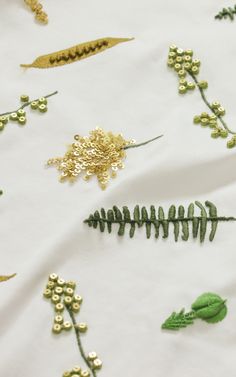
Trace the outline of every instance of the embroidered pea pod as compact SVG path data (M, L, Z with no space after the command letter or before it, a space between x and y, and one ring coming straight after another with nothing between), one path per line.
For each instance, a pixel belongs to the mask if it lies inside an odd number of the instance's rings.
M84 179L87 182L92 176L96 176L101 188L105 189L110 179L116 177L118 169L124 169L123 160L126 156L125 151L130 148L136 148L147 144L161 137L159 136L139 144L136 144L135 140L126 141L121 134L115 135L111 132L105 132L102 128L97 128L90 132L90 137L83 137L79 135L74 135L75 142L69 146L68 150L63 157L49 159L47 163L48 166L55 166L60 173L60 181L62 182L66 180L73 182L81 175L85 172Z
M3 276L5 275L1 276L0 274L0 283L3 282L4 282L11 279L12 278L16 276L16 274L11 274L13 275L7 275Z
M46 299L50 300L54 307L55 314L53 323L52 332L57 335L65 331L70 331L73 329L75 333L80 355L85 364L87 369L83 369L78 365L69 370L64 372L62 377L74 377L78 376L83 377L97 376L97 372L102 368L102 362L94 351L90 352L86 354L83 347L81 335L86 332L88 328L86 323L82 322L78 323L76 321L75 314L79 313L82 305L83 299L80 295L77 295L75 291L76 287L76 283L73 281L66 281L62 279L56 274L52 273L49 277L43 295ZM70 321L65 320L65 311L69 314Z
M110 234L114 225L118 225L118 235L123 236L128 225L129 229L129 235L131 239L134 236L136 229L145 226L146 230L146 237L150 238L153 229L154 231L155 238L159 238L162 232L162 238L168 238L170 226L172 223L174 232L175 240L177 242L182 231L182 241L188 241L190 234L190 226L192 226L192 232L193 238L197 238L199 234L200 242L204 242L206 235L208 223L211 223L211 229L208 240L213 241L217 230L218 223L222 221L235 221L236 218L232 217L226 217L218 216L216 206L208 200L205 203L207 210L205 208L199 201L195 201L195 205L200 209L200 216L194 213L195 211L194 203L191 203L186 211L181 204L177 209L175 205L173 205L169 208L168 215L166 216L162 207L156 208L151 204L149 212L145 207L141 207L138 205L134 208L132 217L130 210L125 205L121 210L116 206L106 211L105 209L97 210L84 221L89 227L98 228L103 232L107 229ZM208 209L209 214L206 213Z
M210 103L207 98L205 92L208 87L207 81L198 81L197 76L200 72L201 63L199 59L195 59L194 56L193 50L184 50L172 44L169 49L167 65L176 72L179 82L178 90L181 95L192 91L197 88L205 105L210 111L211 113L203 112L199 115L194 116L193 120L194 124L198 124L205 128L211 128L211 137L215 139L220 138L226 139L230 137L227 142L227 147L232 148L236 146L236 132L230 129L223 118L225 116L226 112L223 106L217 101ZM189 81L189 77L194 81Z
M108 37L84 43L59 51L38 57L32 64L21 64L21 67L30 68L51 68L60 66L78 61L89 57L96 54L104 51L109 48L111 48L120 43L121 43L133 40L133 38L112 38Z
M223 320L227 314L226 300L224 300L218 295L214 293L205 293L200 296L197 299L192 305L190 312L186 313L184 309L183 309L178 313L173 312L169 318L162 324L162 329L175 330L179 330L180 328L184 328L194 323L194 320L198 318L203 320L209 323L216 323Z

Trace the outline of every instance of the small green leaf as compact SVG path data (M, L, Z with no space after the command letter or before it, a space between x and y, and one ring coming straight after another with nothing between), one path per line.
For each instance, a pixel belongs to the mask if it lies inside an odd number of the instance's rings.
M214 317L218 318L218 316L222 310L226 307L225 302L219 295L212 293L204 293L204 294L198 297L196 301L192 304L192 309L196 314L197 317L206 320L210 319L209 320L213 319L214 322Z
M221 309L219 313L214 316L210 318L205 319L206 322L211 323L216 323L221 321L226 317L227 313L227 307L224 305L222 309Z
M180 328L184 328L188 326L189 325L194 323L195 315L195 313L193 312L185 313L185 311L183 308L179 313L173 312L169 318L161 325L162 329L175 330L179 330Z

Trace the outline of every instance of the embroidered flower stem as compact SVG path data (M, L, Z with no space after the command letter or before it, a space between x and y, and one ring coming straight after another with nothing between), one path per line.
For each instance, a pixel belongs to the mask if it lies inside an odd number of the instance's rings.
M235 17L236 11L236 6L235 4L234 8L229 7L227 8L223 8L222 11L219 12L215 17L215 19L219 19L220 20L224 18L224 19L228 18L233 21Z
M180 328L184 328L191 324L193 324L195 319L199 318L209 323L216 323L223 320L227 314L226 300L224 300L218 295L214 293L204 293L196 299L196 300L192 305L191 309L192 309L189 313L185 313L185 311L183 308L179 313L173 312L171 315L162 325L162 329L175 330L179 330Z
M226 130L233 135L235 135L236 133L235 131L230 130L226 123L218 113L214 109L210 103L207 99L204 91L200 86L196 76L190 72L188 71L189 74L192 78L196 84L197 87L200 93L203 100L206 105L210 110L217 118L225 129Z
M53 334L59 334L64 331L70 331L74 329L80 354L84 362L88 369L83 370L80 366L76 366L72 369L65 372L62 377L74 377L78 376L83 377L97 376L96 372L102 368L102 362L97 356L96 352L89 352L87 356L84 350L81 339L81 334L87 331L87 323L77 323L75 317L75 313L79 313L83 300L81 296L75 294L76 283L72 281L67 282L54 273L49 276L49 279L43 295L46 299L50 299L54 305L55 315L52 330ZM68 313L71 321L65 321L63 313L65 309Z
M5 276L7 275L3 276L0 275L0 282L4 282L16 276L16 274L12 274L12 275Z
M161 228L163 233L163 238L168 238L170 224L173 224L175 240L177 243L181 230L182 232L182 241L188 241L190 234L190 225L192 225L192 232L193 238L197 238L198 234L200 237L200 242L204 242L208 223L211 222L211 231L208 239L213 242L217 229L218 223L222 221L235 221L236 218L232 217L226 217L218 216L216 206L212 203L206 200L205 204L209 211L209 216L207 213L206 209L200 202L196 201L195 204L200 210L200 216L194 215L194 203L190 204L185 215L185 210L182 205L177 208L173 204L169 209L167 217L166 217L162 206L157 209L152 205L149 212L145 207L140 208L139 204L134 208L132 216L128 207L124 206L121 210L116 206L108 210L102 209L89 216L84 222L88 224L88 227L99 228L102 233L107 227L108 233L112 233L112 224L119 224L118 233L119 237L124 235L126 226L130 226L129 235L131 239L134 236L136 229L145 226L146 230L146 237L149 238L151 237L152 228L155 232L155 238L159 238Z
M84 180L88 181L92 176L96 176L101 188L105 189L110 179L116 177L118 169L124 168L123 160L126 156L125 150L131 148L136 148L147 144L163 136L158 136L154 138L136 145L135 140L126 141L121 134L115 135L111 132L107 132L100 128L97 128L91 131L89 137L83 137L79 135L74 135L75 142L71 145L69 147L64 157L52 158L48 160L47 165L50 166L55 166L60 173L60 181L68 180L72 182L76 180L81 175L85 172Z
M22 103L22 104L18 109L0 114L0 131L3 131L6 125L9 121L16 122L21 126L23 126L27 123L26 113L24 109L29 106L30 106L32 110L37 110L42 113L48 112L47 111L47 99L52 96L56 95L58 92L56 91L54 92L49 94L43 97L36 99L30 101L28 95L21 95L20 99Z
M199 124L203 127L208 127L212 129L211 136L213 138L228 138L230 134L232 138L228 140L227 145L228 148L232 148L236 146L236 133L229 128L223 118L226 112L219 102L216 101L211 103L206 99L205 91L208 87L207 81L198 81L196 75L199 74L201 63L199 59L193 59L193 50L183 50L172 44L169 49L167 65L175 71L179 79L179 85L178 90L181 95L193 90L197 87L200 93L201 97L205 104L210 110L211 114L204 112L199 115L196 115L193 120L194 124ZM192 77L193 82L186 81L188 76Z
M70 316L73 326L75 333L78 346L81 356L85 363L89 369L93 377L96 377L97 375L95 370L93 369L91 369L91 367L90 363L89 363L85 352L82 345L81 337L75 317L73 311L68 307L67 306L67 310Z

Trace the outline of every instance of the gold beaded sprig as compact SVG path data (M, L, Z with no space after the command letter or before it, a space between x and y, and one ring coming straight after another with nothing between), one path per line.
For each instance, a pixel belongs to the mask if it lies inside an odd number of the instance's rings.
M184 50L172 44L169 49L167 65L175 71L178 76L179 82L178 90L180 94L184 94L197 88L203 101L210 111L211 113L209 114L205 112L195 116L193 120L194 124L199 124L203 127L208 127L212 129L211 136L213 138L225 138L231 137L227 142L227 147L232 148L236 146L236 133L230 129L223 118L226 112L223 106L217 101L210 103L206 97L205 91L208 87L207 81L199 81L196 76L199 74L201 63L199 59L194 59L193 54L193 50ZM187 76L190 76L193 81L188 81Z
M7 112L0 114L0 131L3 131L6 125L9 121L16 123L20 126L24 126L26 124L27 120L25 108L29 107L33 110L37 110L41 113L43 113L47 112L48 108L47 107L47 98L48 98L58 93L57 91L53 93L52 93L40 98L34 100L30 100L28 95L24 94L20 96L21 106L17 109L13 111Z
M115 135L111 132L107 132L102 129L97 127L96 129L91 131L89 137L83 137L79 135L74 135L75 142L71 145L69 147L64 157L53 158L48 160L47 165L50 166L55 166L60 173L60 181L68 180L73 182L82 174L84 173L84 180L88 181L94 175L97 177L99 184L102 189L106 189L109 180L116 177L118 169L124 168L123 160L126 156L126 149L140 146L155 140L162 136L159 136L140 144L136 144L135 140L126 141L121 134Z
M78 365L69 370L64 372L62 377L78 377L76 376L84 377L97 376L97 371L102 368L102 362L94 351L90 352L86 354L83 348L81 338L81 334L85 333L88 329L87 324L83 322L77 323L75 318L75 314L79 313L83 300L83 298L75 293L76 285L74 281L66 281L58 277L58 274L52 273L49 277L46 287L43 294L45 298L50 300L54 306L55 315L52 330L53 334L59 334L64 331L69 331L74 329L80 354L85 364L87 369L83 369ZM70 321L65 320L64 315L65 310L69 313Z
M37 0L24 0L25 4L35 13L35 19L41 23L46 24L48 23L48 17L47 13L43 10L43 5Z

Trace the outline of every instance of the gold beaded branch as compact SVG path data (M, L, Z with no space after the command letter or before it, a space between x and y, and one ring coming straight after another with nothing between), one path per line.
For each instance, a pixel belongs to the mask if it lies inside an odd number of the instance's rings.
M41 3L37 0L24 0L25 4L35 13L35 19L41 23L46 24L48 23L48 17L47 13L43 10L43 7Z
M48 112L47 111L47 98L57 94L58 92L56 91L52 93L40 98L30 101L29 96L27 95L21 95L20 100L22 104L18 109L13 111L7 112L0 114L0 131L3 131L6 125L9 121L16 123L20 126L24 126L27 122L26 113L24 109L29 106L33 110L37 110L42 113Z
M81 335L87 331L87 324L83 322L77 324L75 317L75 314L79 313L81 305L83 301L82 297L75 293L76 283L72 281L67 282L59 277L53 272L49 277L43 296L47 299L50 299L54 307L55 313L52 331L55 334L59 334L64 331L69 331L74 329L79 350L81 357L86 365L87 369L83 369L79 366L76 366L70 370L64 372L62 377L84 377L97 376L96 372L102 368L102 362L97 356L96 352L90 352L86 354L82 346ZM70 317L70 321L64 321L64 313L65 309Z
M223 118L225 114L225 110L217 100L211 103L206 99L205 91L208 87L207 81L198 81L196 75L199 74L201 62L197 59L193 59L193 50L184 50L174 45L169 47L168 61L167 63L170 68L174 69L178 76L179 80L179 85L178 90L180 94L184 94L197 88L199 91L203 101L210 111L210 113L204 112L199 115L195 116L193 120L194 124L199 124L203 127L208 127L212 129L211 135L213 138L229 138L231 134L233 136L228 140L227 145L228 148L232 148L236 146L236 133L229 128ZM189 75L193 82L186 80Z
M84 180L87 181L94 175L97 177L99 184L102 189L106 188L110 178L116 178L118 169L124 168L123 160L126 156L125 150L127 149L141 146L153 141L161 137L161 135L138 145L134 140L126 141L121 134L115 135L111 132L107 132L100 128L91 131L89 137L83 137L79 135L74 135L75 142L71 145L69 147L64 157L53 158L48 160L47 165L50 166L55 166L60 173L60 182L67 180L74 182L81 174L85 173Z

